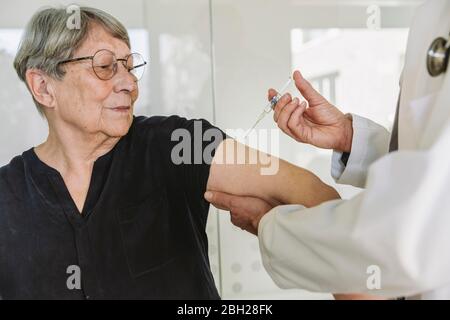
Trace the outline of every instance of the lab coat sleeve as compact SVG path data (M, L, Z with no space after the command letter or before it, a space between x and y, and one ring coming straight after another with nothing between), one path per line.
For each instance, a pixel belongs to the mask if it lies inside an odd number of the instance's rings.
M263 217L259 226L259 241L264 266L277 285L282 288L300 288L316 292L351 293L368 293L387 297L408 296L428 291L450 283L450 198L448 194L450 183L450 127L448 123L445 132L430 149L419 151L402 151L391 153L380 159L371 166L368 174L366 190L349 200L333 200L309 209L295 205L276 207ZM375 279L379 274L380 290L370 290L367 284ZM379 267L380 273L368 274Z
M352 149L346 165L341 161L342 152L334 151L332 157L331 174L335 181L340 184L346 184L361 188L365 186L367 176L367 172L370 165L388 152L390 136L389 132L383 127L368 119L352 114L353 132Z

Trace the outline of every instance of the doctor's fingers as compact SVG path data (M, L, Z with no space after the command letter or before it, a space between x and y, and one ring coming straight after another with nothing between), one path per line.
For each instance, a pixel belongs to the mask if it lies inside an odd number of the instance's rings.
M274 121L277 122L277 120L282 109L287 105L292 102L292 98L290 94L288 93L286 93L280 98L274 108Z
M278 93L275 89L271 88L268 91L268 101L271 101Z
M248 216L242 213L238 213L234 211L230 211L230 219L231 223L237 227L238 227L243 230L251 233L255 235L257 234L257 231L253 226L251 217Z
M306 101L302 101L297 107L291 114L288 121L287 126L287 127L292 134L295 135L294 139L303 141L302 138L303 127L301 126L305 124L304 122L303 115L306 109L307 105Z
M234 211L231 211L230 214L230 220L232 224L243 229L244 229L245 226L247 226L251 224L249 221L245 221L242 216Z
M317 91L314 88L310 83L310 82L305 79L299 71L295 71L293 77L297 88L305 99L309 102L309 104L313 106L319 104L326 102L328 101Z
M298 108L299 104L299 100L298 98L294 98L294 100L282 109L282 110L279 115L277 122L278 127L284 132L290 136L294 138L294 133L289 129L288 124L290 118L294 111Z

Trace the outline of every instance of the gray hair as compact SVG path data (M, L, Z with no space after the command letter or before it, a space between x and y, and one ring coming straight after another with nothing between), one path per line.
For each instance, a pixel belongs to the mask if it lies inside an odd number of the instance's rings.
M56 79L61 80L65 73L59 66L59 62L63 60L72 58L75 50L80 47L86 38L93 22L100 24L108 32L114 37L124 41L130 49L130 42L127 30L118 20L111 15L101 10L88 7L79 7L80 21L79 28L71 29L66 25L70 15L65 8L46 8L41 10L34 14L26 28L17 53L14 60L14 67L20 79L26 84L26 71L31 68L35 68L43 71L48 75ZM43 114L42 106L32 97L40 113Z

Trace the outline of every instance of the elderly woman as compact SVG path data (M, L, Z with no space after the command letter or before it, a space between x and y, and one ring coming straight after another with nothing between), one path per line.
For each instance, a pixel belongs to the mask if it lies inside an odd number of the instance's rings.
M175 116L165 117L133 117L133 106L138 97L138 82L146 63L139 54L131 52L128 34L123 25L109 14L93 8L81 7L81 28L72 30L66 26L67 16L65 9L45 9L35 14L28 25L14 63L16 71L29 90L39 111L48 122L49 132L46 141L16 157L0 171L0 298L79 299L100 298L219 299L209 265L205 227L209 205L202 196L207 189L264 199L268 209L278 203L301 203L309 206L338 197L335 191L310 173L281 160L274 175L260 175L261 163L240 165L219 160L234 150L233 139L222 140L225 134L204 120L189 120ZM178 129L193 135L190 146L195 150L199 136L195 136L197 128L215 130L216 141L211 146L200 140L200 154L210 152L215 162L195 159L199 153L183 151L182 158L194 161L178 161L173 152L178 146L172 134ZM256 232L258 225L250 222L247 228ZM255 151L247 148L248 155L255 155Z

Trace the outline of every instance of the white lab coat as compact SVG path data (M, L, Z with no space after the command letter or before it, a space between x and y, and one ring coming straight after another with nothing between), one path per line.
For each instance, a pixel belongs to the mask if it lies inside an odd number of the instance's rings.
M425 62L428 48L433 40L439 36L446 38L450 31L450 0L432 0L420 7L411 28L401 86L401 100L399 118L399 151L388 154L389 134L384 128L364 118L353 115L354 135L351 154L346 167L341 162L339 153L333 153L332 174L337 182L366 188L351 200L334 200L309 209L298 205L278 206L264 216L259 225L259 241L264 266L277 285L282 288L300 288L317 292L350 293L368 293L388 297L409 296L422 294L422 298L450 298L450 67L445 75L433 78L428 75ZM375 268L379 268L380 289L370 290L367 281L376 286L376 281L371 275L379 274Z

